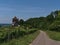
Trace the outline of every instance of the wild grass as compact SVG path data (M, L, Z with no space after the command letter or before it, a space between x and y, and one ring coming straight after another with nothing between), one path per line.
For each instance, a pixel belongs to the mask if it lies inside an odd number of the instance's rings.
M58 41L60 41L60 32L52 31L46 31L46 32L51 39Z

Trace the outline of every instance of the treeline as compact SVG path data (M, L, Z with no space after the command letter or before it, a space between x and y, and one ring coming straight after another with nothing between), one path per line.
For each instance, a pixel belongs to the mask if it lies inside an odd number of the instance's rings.
M25 21L22 19L19 21L19 24L22 26L30 28L36 28L44 30L50 30L54 31L52 30L56 31L60 31L60 11L58 9L57 11L51 12L48 16L44 17L35 18L31 18Z

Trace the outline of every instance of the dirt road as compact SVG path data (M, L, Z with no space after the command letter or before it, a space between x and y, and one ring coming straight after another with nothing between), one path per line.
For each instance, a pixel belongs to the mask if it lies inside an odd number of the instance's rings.
M44 31L40 31L40 34L38 36L30 45L60 45L60 41L57 41L50 39Z

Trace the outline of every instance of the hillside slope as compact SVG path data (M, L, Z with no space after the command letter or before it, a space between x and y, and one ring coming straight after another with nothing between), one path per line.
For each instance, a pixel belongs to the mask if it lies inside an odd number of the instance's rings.
M56 31L60 31L60 12L59 10L56 18L55 21L51 24L49 28L50 28L50 30Z

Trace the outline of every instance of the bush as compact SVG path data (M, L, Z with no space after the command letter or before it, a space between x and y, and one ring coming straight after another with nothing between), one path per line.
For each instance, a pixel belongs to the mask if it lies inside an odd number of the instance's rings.
M54 31L60 31L60 21L56 21L54 22L49 26L49 30Z

